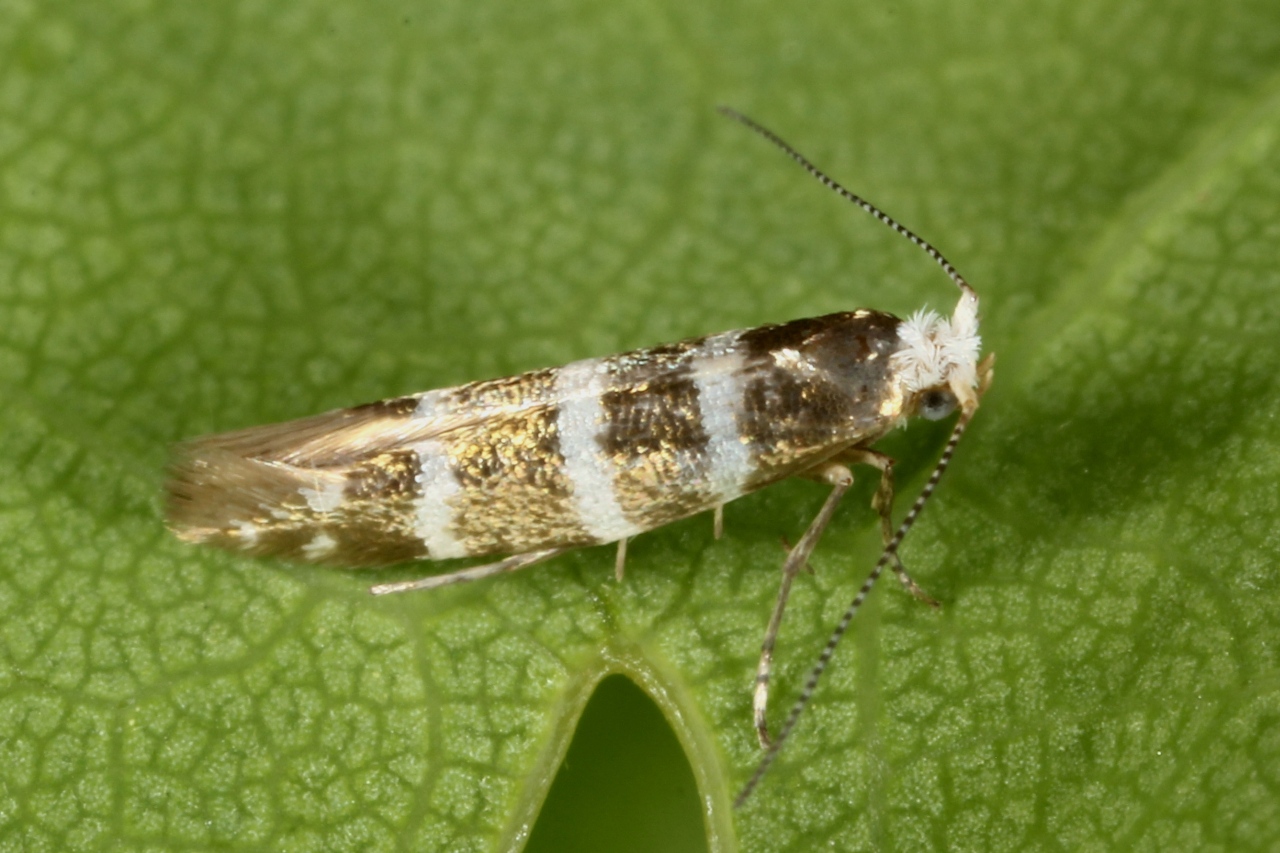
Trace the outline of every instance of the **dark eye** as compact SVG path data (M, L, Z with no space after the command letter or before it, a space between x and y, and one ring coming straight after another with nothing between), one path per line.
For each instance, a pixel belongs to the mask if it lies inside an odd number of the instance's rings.
M919 403L919 413L925 418L931 420L939 420L948 416L956 408L957 400L950 391L941 389L933 389L924 393Z

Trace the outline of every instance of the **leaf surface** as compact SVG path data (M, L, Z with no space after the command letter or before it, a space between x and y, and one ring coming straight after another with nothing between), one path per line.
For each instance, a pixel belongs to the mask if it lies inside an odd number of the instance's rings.
M0 849L509 850L526 839L584 704L606 673L627 674L659 704L690 757L713 850L1268 850L1280 843L1280 535L1279 347L1280 9L1268 2L859 4L439 3L6 3L0 4L0 644ZM952 305L950 285L914 248L822 190L767 146L713 114L720 101L747 111L943 249L981 292L986 346L999 354L996 384L903 555L917 580L945 605L935 615L886 582L860 616L775 770L742 812L728 804L759 756L750 725L750 684L783 553L823 501L815 484L786 483L729 506L724 541L699 517L637 539L623 584L612 581L612 551L595 548L496 582L375 601L364 588L420 567L362 575L247 560L180 545L163 530L160 493L168 444L179 439L720 330L862 306L900 312ZM797 585L780 640L773 715L780 717L877 552L864 476ZM904 505L938 456L947 426L925 424L888 438Z

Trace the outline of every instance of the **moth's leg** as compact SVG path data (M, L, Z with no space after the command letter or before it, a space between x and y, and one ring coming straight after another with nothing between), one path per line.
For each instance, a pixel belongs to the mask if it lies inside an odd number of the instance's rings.
M833 487L823 506L802 537L790 551L783 565L781 588L763 640L756 678L753 700L754 720L758 739L762 747L768 749L770 742L766 720L766 712L774 649L784 611L795 575L807 564L808 559L830 520L840 500L853 483L853 475L845 465L827 462L805 473L806 477L828 483Z
M880 483L872 500L872 506L880 518L883 544L887 546L893 535L894 529L891 515L894 495L892 468L895 460L885 454L865 448L852 448L838 455L840 460L849 464L864 464L878 469L881 473ZM906 589L918 599L934 607L940 607L939 603L914 582L906 570L898 554L894 553L891 565L895 573Z
M457 583L479 580L525 568L568 552L571 548L560 548L535 551L512 556L496 562L468 568L445 574L423 578L417 580L396 582L376 585L369 589L372 594L379 595L417 590L432 589Z
M979 386L977 392L979 398L985 395L991 384L993 377L995 357L995 353L989 353L986 357L982 359L977 366L977 372L979 379Z
M716 540L722 539L724 523L724 504L718 504L713 511L713 533Z
M793 547L787 537L784 536L780 538L780 544L784 553L789 553L792 547ZM815 572L810 564L806 563L801 569L808 575L815 575Z
M618 540L615 565L615 578L617 582L621 583L624 577L627 547L628 537Z

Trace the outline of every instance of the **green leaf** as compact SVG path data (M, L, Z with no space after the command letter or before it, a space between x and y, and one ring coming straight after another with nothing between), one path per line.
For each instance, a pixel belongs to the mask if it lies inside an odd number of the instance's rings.
M688 753L713 850L1270 850L1280 844L1280 540L1274 530L1280 506L1280 272L1280 9L1273 2L742 4L540 2L40 3L0 0L0 632L0 849L503 850L523 844L593 688L607 673L627 674L657 702ZM591 549L510 578L427 594L370 599L369 582L411 576L421 567L362 575L248 560L180 545L163 530L160 493L168 445L175 440L698 334L864 305L900 312L951 305L955 291L917 250L818 187L776 152L711 111L718 101L746 110L942 248L982 293L986 346L999 354L996 384L903 554L916 579L944 604L935 615L888 582L872 596L774 770L740 813L728 805L759 757L750 722L750 686L786 538L797 537L824 498L813 483L786 483L729 506L724 541L699 517L637 539L623 584L613 582L611 550ZM782 632L772 714L779 718L876 555L870 477L863 477L797 585ZM900 512L937 457L947 426L926 424L884 442L899 460Z

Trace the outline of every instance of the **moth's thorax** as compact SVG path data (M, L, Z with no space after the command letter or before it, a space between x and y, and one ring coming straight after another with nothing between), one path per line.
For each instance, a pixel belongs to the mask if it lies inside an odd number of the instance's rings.
M868 444L895 425L903 402L892 380L892 356L900 347L898 336L900 318L881 312L860 309L743 331L740 340L747 366L743 401L742 434L757 456L757 471L752 483L753 488L801 471L851 445Z

